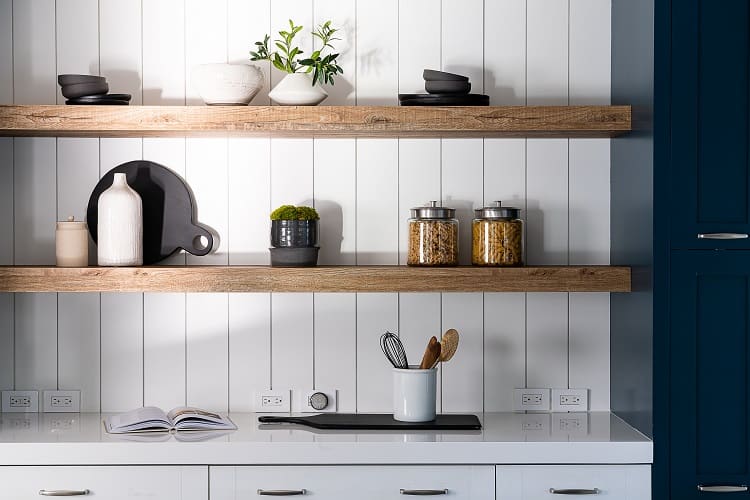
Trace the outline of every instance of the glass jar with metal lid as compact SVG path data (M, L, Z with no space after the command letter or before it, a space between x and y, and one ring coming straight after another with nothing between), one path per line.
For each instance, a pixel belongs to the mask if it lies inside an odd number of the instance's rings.
M411 208L411 217L408 221L408 232L409 230L407 264L411 266L458 266L458 221L455 217L456 209L438 206L438 201L431 201L429 206Z
M495 201L492 206L485 207L475 210L475 218L472 222L472 264L482 266L513 266L522 265L523 245L523 222L520 218L520 209L512 207L503 207L500 201Z

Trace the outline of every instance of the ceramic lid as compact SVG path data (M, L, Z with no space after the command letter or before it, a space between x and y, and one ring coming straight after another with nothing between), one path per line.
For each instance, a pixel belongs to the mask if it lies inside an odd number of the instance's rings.
M57 230L84 230L88 231L87 223L84 221L75 221L75 216L69 216L66 221L57 221Z

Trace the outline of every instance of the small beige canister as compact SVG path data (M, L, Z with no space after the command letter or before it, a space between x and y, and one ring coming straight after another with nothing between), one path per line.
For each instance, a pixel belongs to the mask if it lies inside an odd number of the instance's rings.
M76 221L72 215L65 221L57 222L56 233L56 265L59 267L84 267L88 266L88 228L86 222Z

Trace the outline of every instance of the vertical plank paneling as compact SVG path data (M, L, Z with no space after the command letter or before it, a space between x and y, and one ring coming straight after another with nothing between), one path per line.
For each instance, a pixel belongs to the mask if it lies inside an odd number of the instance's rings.
M228 0L227 30L228 62L233 63L251 64L261 68L264 74L264 86L254 98L251 104L258 105L270 105L269 99L271 64L267 61L249 62L249 51L254 49L255 41L262 41L264 36L269 33L271 2L249 2L245 0Z
M32 390L53 389L57 388L57 293L40 293L36 294L15 294L15 387L20 390Z
M357 314L356 318L357 342L357 412L393 412L391 372L392 367L384 357L379 344L379 338L385 331L398 332L398 294L386 293L357 294Z
M383 0L376 2L369 0L356 0L357 17L356 22L356 43L357 47L356 70L356 97L358 105L396 105L399 88L399 47L398 43L399 29L399 0Z
M186 361L185 294L173 293L156 294L146 292L143 303L143 355L144 405L152 405L164 408L171 408L186 404L186 372L185 367Z
M133 293L124 294L116 293L101 294L101 411L123 411L143 405L143 294ZM142 139L112 139L102 138L100 142L100 177L114 167L125 162L142 158Z
M56 2L56 51L57 74L99 74L99 57L98 4L97 0L68 0L64 2ZM57 90L57 104L64 104L65 100L58 85Z
M442 0L441 31L441 64L442 70L467 76L472 85L471 92L476 93L483 93L484 35L484 28L483 17L485 0Z
M100 62L101 75L106 77L112 93L127 93L132 94L131 105L142 105L142 52L142 45L141 0L99 0Z
M338 389L338 409L342 412L356 412L357 368L356 363L357 343L356 293L319 293L315 296L314 311L314 330L315 334L314 345L314 385L316 389Z
M356 238L355 218L356 214L356 145L354 139L315 139L314 148L314 204L321 218L319 264L351 265L355 264Z
M309 27L313 28L330 20L333 26L340 30L335 36L340 39L333 42L335 52L341 54L337 60L339 65L344 69L344 73L335 77L335 85L323 85L329 94L325 104L331 105L355 105L356 72L355 68L356 54L356 44L357 38L355 29L356 23L355 13L356 7L356 0L314 0L314 15L313 24ZM320 49L320 42L316 37L313 42L315 50Z
M228 411L229 362L228 357L228 294L187 294L186 312L187 348L186 354L187 372L187 404L217 411Z
M193 83L192 75L195 67L200 64L213 63L222 63L227 61L227 0L218 0L211 2L211 8L206 8L205 2L198 0L185 0L185 51L186 97L188 105L199 105L203 103Z
M32 2L20 0L15 0L12 7L13 11L13 66L14 104L54 104L57 85L55 75L56 68L55 59L55 0L40 0Z
M441 11L433 0L411 0L399 2L399 93L417 93L424 92L424 81L422 75L423 69L440 69L441 62Z
M532 264L568 264L568 139L527 139L527 263ZM527 104L568 104L568 1L552 2L541 0L529 0L527 4ZM566 386L568 375L568 295L561 293L529 293L527 299L527 386L553 387Z
M0 390L14 389L14 298L13 294L7 293L2 293L0 297Z
M13 78L14 74L13 67L13 0L0 0L0 104L13 104Z
M143 405L143 294L135 293L101 293L101 411L106 412L126 411Z
M484 321L482 293L443 293L442 298L442 329L455 328L460 334L460 349L451 361L442 365L442 412L482 412L484 408L483 357L483 335Z
M13 265L13 236L14 232L13 209L13 138L0 138L0 231L7 236L0 245L0 263L7 265ZM14 387L14 295L9 293L0 294L0 387L10 389ZM8 5L0 4L0 8L7 12L9 9Z
M526 293L486 293L484 308L484 408L485 412L500 411L511 411L513 407L512 401L513 389L526 386Z
M610 140L571 139L569 153L570 179L569 184L570 264L609 264L610 230L610 173L609 168ZM570 0L570 104L610 104L611 64L610 42L611 36L611 3L592 0ZM570 294L569 369L569 382L571 387L590 387L590 410L609 410L610 371L609 366L610 337L609 312L609 294L581 294Z
M252 396L255 391L267 389L271 386L271 340L270 336L271 304L271 294L263 293L250 293L248 294L229 294L229 410L234 412L241 411L254 411Z
M441 305L441 293L405 293L399 295L399 336L403 343L410 365L419 365L428 342L431 336L441 337L442 322ZM438 412L441 410L441 398L442 390L440 380L440 374L438 374L438 385L437 389L438 395L436 403Z
M150 1L143 2L143 105L185 105L185 4L184 0L161 0L156 2Z

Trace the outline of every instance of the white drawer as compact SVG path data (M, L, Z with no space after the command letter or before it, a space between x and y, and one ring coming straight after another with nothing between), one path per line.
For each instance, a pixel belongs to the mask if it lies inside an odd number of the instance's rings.
M86 499L91 497L109 500L115 500L151 498L155 500L208 500L208 467L148 466L122 466L14 467L0 467L0 483L2 490L0 497L16 500L38 500L49 497L40 495L40 489L59 496L66 490L88 493L72 497Z
M522 466L497 466L497 500L527 500L582 499L595 500L599 498L610 500L649 500L651 496L651 471L649 465L597 466L593 465L573 466ZM588 490L590 494L576 494L576 490Z
M312 498L331 500L408 500L421 490L430 490L435 495L421 498L476 500L494 500L494 466L291 466L249 467L210 467L211 500L243 500L272 498L261 494L281 490L296 492L299 499Z

